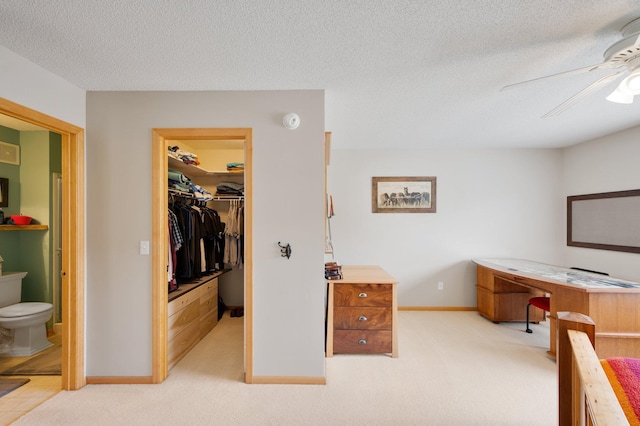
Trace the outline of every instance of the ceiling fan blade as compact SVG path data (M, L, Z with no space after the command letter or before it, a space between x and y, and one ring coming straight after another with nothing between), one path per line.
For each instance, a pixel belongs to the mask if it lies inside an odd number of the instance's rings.
M521 82L508 85L501 88L500 90L510 89L512 88L521 86L536 82L545 79L555 78L568 76L591 71L601 68L610 68L611 64L608 62L598 64L589 66L577 69L567 71L555 74L545 76Z
M637 37L633 47L636 48L640 48L640 35L639 33L638 37Z
M598 89L609 83L625 72L627 70L622 70L601 78L574 95L542 116L542 118L546 118L557 115L561 113Z

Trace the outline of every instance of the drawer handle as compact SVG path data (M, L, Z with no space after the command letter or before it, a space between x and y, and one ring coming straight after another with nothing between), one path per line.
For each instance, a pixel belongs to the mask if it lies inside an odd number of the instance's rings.
M368 297L367 293L363 293L365 292L359 294L360 299L361 298L365 298Z
M358 320L361 321L367 321L367 317L363 315L359 317Z
M368 342L364 339L362 339L358 341L358 344L362 345L366 345L367 343Z

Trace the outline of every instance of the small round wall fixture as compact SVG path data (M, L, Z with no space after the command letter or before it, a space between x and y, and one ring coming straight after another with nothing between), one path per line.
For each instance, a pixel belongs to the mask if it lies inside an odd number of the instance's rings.
M283 126L289 130L293 130L299 127L300 123L300 117L295 113L292 112L287 114L283 117Z

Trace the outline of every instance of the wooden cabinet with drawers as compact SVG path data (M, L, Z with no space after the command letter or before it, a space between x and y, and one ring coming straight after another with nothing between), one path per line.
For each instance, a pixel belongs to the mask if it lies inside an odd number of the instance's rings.
M172 300L168 304L168 364L170 369L197 343L218 324L218 278L214 278L196 286Z
M397 357L398 348L397 335L397 315L396 280L378 266L342 266L343 279L328 281L329 289L327 323L327 356L340 353L359 353L363 354L378 353L391 353L393 357Z

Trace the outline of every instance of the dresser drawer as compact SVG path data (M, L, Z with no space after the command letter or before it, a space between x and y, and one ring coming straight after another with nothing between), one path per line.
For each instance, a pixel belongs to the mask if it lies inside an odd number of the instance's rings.
M392 353L392 331L353 330L334 330L333 353Z
M176 334L168 343L168 363L169 368L173 367L183 355L197 343L200 338L200 321L192 321L189 325Z
M336 284L334 288L334 305L338 307L363 306L378 307L392 307L393 289L392 284Z
M361 329L392 330L392 308L379 307L336 307L334 310L334 329L338 330Z
M190 303L182 309L169 317L168 320L168 339L170 340L192 322L200 316L200 303L198 299Z
M205 295L200 298L200 315L202 316L207 314L214 310L217 310L218 304L218 299L217 295Z
M218 323L218 313L217 308L200 318L200 336L203 337L207 335Z

